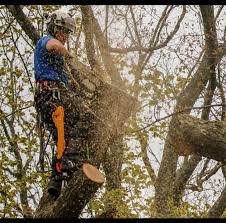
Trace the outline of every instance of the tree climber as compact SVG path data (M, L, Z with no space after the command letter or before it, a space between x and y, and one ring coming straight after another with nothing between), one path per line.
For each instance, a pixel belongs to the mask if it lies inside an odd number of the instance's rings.
M76 148L73 149L71 145L76 145L76 138L80 137L81 139L87 133L87 125L81 125L76 128L79 122L82 123L84 118L80 112L82 107L81 98L72 91L68 78L68 73L65 67L66 63L65 60L72 57L64 45L68 40L69 34L75 31L75 21L68 15L59 11L54 11L47 19L47 29L48 35L39 40L36 46L34 54L34 68L36 84L35 100L37 112L40 118L40 122L44 124L48 131L52 132L53 138L57 145L57 151L56 156L53 160L52 165L52 172L48 186L48 192L56 198L59 196L63 178L63 173L66 172L70 175L73 169L81 158L82 151L75 151ZM77 141L81 144L81 140Z

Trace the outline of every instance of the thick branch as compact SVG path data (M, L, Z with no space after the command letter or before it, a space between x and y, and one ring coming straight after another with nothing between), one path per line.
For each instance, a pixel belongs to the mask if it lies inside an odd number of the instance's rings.
M94 33L96 37L101 54L104 65L106 70L108 74L111 78L113 83L119 85L117 86L121 86L122 82L120 81L122 80L116 66L115 65L112 57L109 52L109 47L107 41L105 37L96 18L94 17L93 12L90 6L83 6L86 7L92 17L93 27Z
M181 169L178 171L177 175L177 179L174 186L175 193L174 191L176 203L180 204L179 203L180 198L182 198L182 195L184 190L186 186L186 184L190 177L193 172L201 159L201 157L197 155L195 155L191 157L191 159L187 162L185 162L185 166L184 164ZM204 98L204 106L206 106L211 105L214 94L214 92L216 88L216 77L215 73L212 73L207 90L207 91ZM209 118L210 111L211 107L204 107L202 111L202 113L201 118L204 120L208 120Z
M56 202L45 192L39 204L35 217L40 217L44 218L48 217L57 218L74 217L78 218L81 212L90 199L96 192L100 185L91 181L91 180L87 179L81 170L80 170L76 172L75 171L74 176L66 187L64 191L62 191L61 195Z
M203 59L196 73L190 82L185 89L180 95L178 100L177 107L183 107L181 108L188 107L193 106L193 105L204 88L212 73L214 73L217 60L216 49L217 51L217 40L216 29L214 19L213 7L211 6L200 6L200 9L202 13L204 29L206 41L206 51L203 57Z
M120 177L121 169L123 161L122 162L123 156L124 148L123 142L123 138L121 137L117 137L117 139L115 139L113 144L107 149L106 154L102 163L103 167L106 177L106 190L109 191L113 189L117 189L121 187L121 179Z
M200 162L201 158L199 155L192 155L190 159L186 162L184 164L180 170L178 170L176 179L176 183L174 187L174 191L176 203L179 202L182 196L187 182L198 164Z
M89 62L90 65L92 69L93 69L97 68L95 69L99 70L99 66L95 57L95 51L93 37L93 28L92 19L89 11L86 6L81 6L82 18L82 19L84 26L85 39L85 43L87 55Z
M24 13L21 8L21 6L17 5L5 5L11 13L16 19L17 21L20 25L24 31L33 42L35 45L40 38L41 38L39 34L30 21Z
M175 148L180 147L184 148L188 152L193 153L212 159L222 162L226 160L226 141L225 137L226 133L226 123L219 121L206 121L184 114L182 114L177 116L174 120L174 124L175 130L174 135L171 136L173 140L171 142Z
M123 137L121 136L122 137L117 137L117 138L111 146L107 149L106 154L102 163L106 178L106 193L119 189L121 189L121 177L120 177L123 160L124 147L123 142ZM104 202L104 212L100 215L96 217L101 218L113 218L117 213L118 208L116 204L118 203L111 202L111 197L109 202L109 198L107 195Z

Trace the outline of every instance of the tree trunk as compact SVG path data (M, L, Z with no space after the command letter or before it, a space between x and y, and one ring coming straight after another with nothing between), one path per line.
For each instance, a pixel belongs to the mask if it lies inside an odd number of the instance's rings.
M72 84L76 82L76 93L83 96L83 101L90 113L94 115L92 120L88 120L93 123L89 131L89 136L86 143L89 149L89 154L91 162L98 167L99 167L104 157L106 149L114 143L115 137L120 135L124 124L134 107L135 100L124 92L112 85L105 83L96 75L81 64L75 61L76 65L70 61L71 77ZM82 171L80 170L74 173L73 177L59 198L54 202L47 193L44 193L36 213L35 217L78 217L81 212L87 203L94 195L97 190L101 185L93 182L86 178ZM84 150L84 148L78 148L77 144L77 150ZM76 147L72 143L71 147Z

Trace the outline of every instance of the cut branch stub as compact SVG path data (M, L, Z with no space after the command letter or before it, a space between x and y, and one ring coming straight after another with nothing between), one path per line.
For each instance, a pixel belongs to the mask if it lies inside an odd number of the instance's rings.
M84 163L82 169L83 167L83 171L87 178L94 182L101 184L104 183L105 180L103 174L94 166L88 163Z
M170 132L170 142L174 147L179 155L187 155L193 153L212 159L219 161L226 161L226 123L221 121L205 121L186 114L180 114L173 118L174 131Z

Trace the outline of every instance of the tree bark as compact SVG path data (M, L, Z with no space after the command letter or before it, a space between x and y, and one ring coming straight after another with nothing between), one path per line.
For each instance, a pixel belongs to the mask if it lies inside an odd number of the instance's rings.
M226 186L225 186L220 196L219 197L210 209L208 215L209 218L213 218L220 217L223 213L226 208ZM222 171L225 179L226 176L226 166L224 166L222 167Z
M226 186L220 196L211 208L208 214L208 217L211 218L217 218L221 216L226 208Z
M185 148L188 152L192 153L222 162L226 161L226 123L221 121L207 121L196 118L186 114L181 114L176 117L173 124L174 128L174 134L170 142L175 148L179 147L181 148Z
M82 18L83 23L84 27L85 39L85 46L88 59L90 65L92 69L97 69L95 70L100 71L100 67L97 60L96 59L94 43L93 38L93 26L92 19L90 13L90 12L87 8L87 6L81 6Z
M198 164L201 159L201 156L197 155L193 155L188 161L189 162L184 162L184 164L181 169L180 168L177 172L176 181L174 185L174 199L176 204L180 205L180 201L182 201L183 192L184 192L186 185L187 182ZM207 106L211 104L213 99L214 94L216 87L216 75L214 71L211 76L207 90L204 97L204 106ZM203 108L202 112L201 119L205 120L209 120L209 116L211 108L210 106L208 107Z
M90 199L92 198L97 190L101 186L93 182L86 177L81 170L75 172L73 177L69 183L64 189L61 193L60 197L55 201L54 201L45 190L43 197L41 199L38 207L35 214L35 217L42 218L65 218L74 217L78 218L81 212Z
M183 164L182 168L177 171L176 182L174 186L174 194L175 204L176 202L179 206L181 200L182 200L183 193L185 189L186 185L187 182L195 169L200 161L201 161L201 156L197 155L192 155L188 161Z

